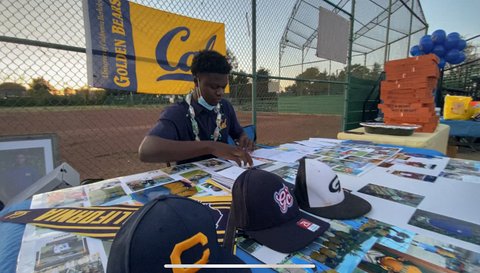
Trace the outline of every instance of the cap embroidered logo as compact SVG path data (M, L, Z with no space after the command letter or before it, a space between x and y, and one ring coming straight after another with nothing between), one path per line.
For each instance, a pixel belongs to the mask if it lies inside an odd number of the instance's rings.
M274 199L279 206L282 213L285 214L288 210L288 208L292 207L293 203L293 198L288 189L285 185L279 191L274 193Z
M199 244L202 246L206 246L208 242L208 239L206 235L200 232L191 237L179 243L177 243L171 253L170 258L172 264L182 264L181 256L183 252L187 251L192 248ZM211 249L207 248L203 250L201 258L194 264L207 264L209 259L210 254L210 250ZM173 271L175 273L193 273L199 270L196 268L183 269L179 268L174 268Z
M329 185L329 191L333 193L342 191L341 190L340 182L337 175L331 181Z

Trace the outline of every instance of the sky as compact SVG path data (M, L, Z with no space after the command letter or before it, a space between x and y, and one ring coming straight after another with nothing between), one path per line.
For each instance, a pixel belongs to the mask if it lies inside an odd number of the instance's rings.
M0 9L8 8L8 12L0 13L0 35L24 38L81 47L85 46L81 0L1 0ZM7 43L0 43L0 80L21 81L22 77L27 80L32 77L43 76L58 88L69 86L76 88L86 84L86 67L84 54L78 53L62 52L50 49L19 46ZM239 59L239 69L251 73L251 64L250 25L246 22L251 14L250 0L235 1L213 0L198 1L162 0L149 1L145 0L134 0L138 2L155 3L155 7L194 17L226 23L227 45ZM288 20L294 4L295 0L257 0L257 68L264 67L270 70L272 75L278 75L278 44ZM444 29L447 33L455 31L467 38L480 34L480 0L420 0L429 28L428 34L437 29ZM282 64L300 63L301 53L291 51L283 55ZM282 76L294 77L299 74L300 67L282 68ZM342 69L344 65L336 64L329 67L328 61L319 65L320 70L326 69L332 72ZM60 6L69 8L60 12L42 12ZM317 60L314 50L310 50L306 61ZM371 62L383 62L383 50L377 59L374 53ZM403 58L409 50L402 50L401 55L390 54L392 58ZM480 47L480 37L473 42ZM222 8L225 12L211 12ZM366 14L371 10L364 10ZM414 39L420 39L421 35Z
M430 33L438 29L444 29L447 33L452 32L458 32L465 38L469 38L480 34L480 0L421 0L421 4L426 18L429 25L429 33ZM480 38L475 39L477 44L479 44Z

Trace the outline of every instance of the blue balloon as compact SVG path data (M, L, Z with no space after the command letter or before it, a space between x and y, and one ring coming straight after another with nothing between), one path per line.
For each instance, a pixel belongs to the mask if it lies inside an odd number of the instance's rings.
M439 44L438 44L434 46L432 52L438 56L440 58L444 57L447 51L446 50L444 46Z
M464 50L465 49L467 44L465 40L461 39L460 39L457 44L457 47L456 48L460 51Z
M453 32L448 34L446 39L444 45L447 50L450 49L456 48L459 40L461 40L459 33L455 32Z
M440 59L440 60L438 64L438 66L441 70L442 69L445 67L446 63L445 59L441 58Z
M422 55L422 53L420 49L419 45L416 45L412 47L411 46L410 53L413 56L418 56Z
M452 64L459 64L465 61L466 57L466 56L464 52L459 52L459 54L457 58Z
M420 44L419 42L420 48L420 50L426 54L430 53L433 48L433 44L434 46L432 39L430 35L424 35L420 40Z
M454 63L459 57L460 51L459 51L456 49L452 49L448 51L445 56L445 60L451 64L455 64Z
M433 32L431 36L434 43L435 44L443 45L445 41L446 37L446 32L442 29L438 29Z

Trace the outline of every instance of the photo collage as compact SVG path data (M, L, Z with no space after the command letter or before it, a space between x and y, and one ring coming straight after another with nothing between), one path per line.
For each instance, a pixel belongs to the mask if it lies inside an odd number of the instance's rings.
M335 220L330 222L331 226L326 232L305 248L298 252L278 257L280 264L314 264L316 269L292 269L282 268L274 269L278 272L328 272L349 273L354 272L359 273L363 272L374 273L409 272L413 273L424 272L443 272L447 273L456 272L480 272L480 254L418 234L414 232L371 219L362 217L354 220L342 221ZM238 245L243 250L264 263L269 262L269 258L264 253L271 255L264 246L248 238L241 238Z

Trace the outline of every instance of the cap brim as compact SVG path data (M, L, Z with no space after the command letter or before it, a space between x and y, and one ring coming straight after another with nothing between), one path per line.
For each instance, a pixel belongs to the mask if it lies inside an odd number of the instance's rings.
M322 234L329 228L329 224L319 219L304 213L300 212L299 216L281 225L266 229L254 231L245 231L246 234L260 243L276 251L284 253L291 253L302 249ZM318 226L318 228L314 231L301 227L297 224L302 218Z
M318 216L327 218L332 219L344 220L357 218L366 214L371 210L371 204L365 200L361 198L346 191L344 191L345 196L344 200L340 203L336 205L325 207L315 208L301 207L301 209Z

